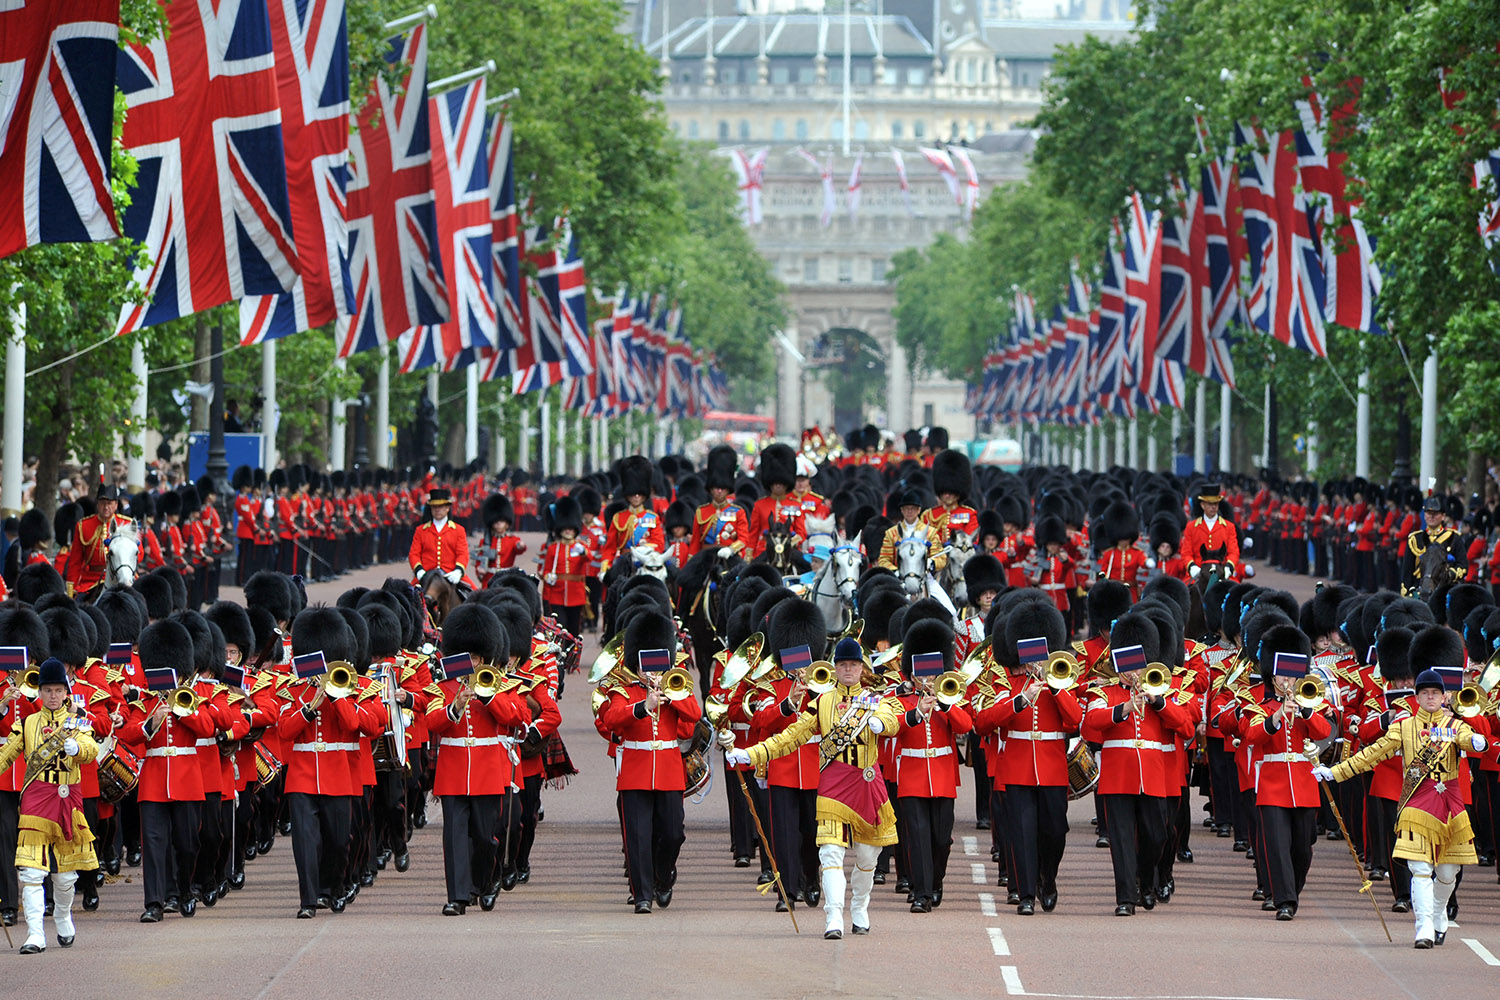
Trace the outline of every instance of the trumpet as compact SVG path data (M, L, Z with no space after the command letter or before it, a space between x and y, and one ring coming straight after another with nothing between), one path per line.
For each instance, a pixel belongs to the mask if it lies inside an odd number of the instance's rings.
M1150 663L1143 673L1137 688L1145 695L1149 697L1164 697L1171 691L1171 676L1164 664L1156 663Z
M499 692L500 677L499 673L491 667L481 667L473 674L473 694L481 698L490 698Z
M820 695L834 689L836 682L835 672L830 662L824 661L818 661L811 665L806 672L805 687L815 695Z
M1298 706L1305 709L1314 710L1322 708L1327 703L1327 686L1322 677L1316 674L1310 674L1297 681L1293 689L1293 699Z
M673 701L679 701L684 700L692 695L694 683L691 673L682 667L673 667L663 673L658 683L658 688L663 698Z
M332 699L340 699L356 693L358 689L358 684L356 676L351 666L345 663L335 663L329 667L323 683L323 692L326 697Z
M1454 696L1453 707L1456 715L1466 718L1472 718L1480 714L1483 710L1487 697L1479 685L1470 683L1463 686Z
M1046 660L1043 675L1048 686L1054 691L1069 690L1077 684L1081 670L1078 660L1068 651L1058 651L1051 654Z

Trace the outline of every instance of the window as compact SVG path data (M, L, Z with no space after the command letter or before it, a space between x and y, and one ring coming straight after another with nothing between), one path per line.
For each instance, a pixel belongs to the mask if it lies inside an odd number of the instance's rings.
M853 263L851 258L844 257L839 259L838 274L838 279L840 283L848 283L852 282Z
M882 83L888 86L895 86L899 84L899 71L894 67L889 66L884 69L882 77Z
M687 135L689 139L699 139L699 123L695 120L690 120L687 125Z
M989 79L990 73L990 63L986 60L980 61L980 82L987 85L990 81Z
M985 135L991 135L995 132L993 122L986 120L983 127Z
M1029 72L1022 72L1020 75L1021 78L1020 83L1020 87L1029 87L1031 81Z
M884 283L887 265L886 260L877 258L871 260L871 277L872 283Z
M773 120L772 127L772 138L778 141L786 139L786 132L785 123L783 119L778 118Z
M809 135L808 124L807 119L797 119L795 126L795 138L800 141L807 140Z
M728 122L721 120L718 124L718 136L720 140L728 140L730 137L730 126Z
M912 132L913 138L919 140L925 138L925 124L920 120L913 122Z
M771 83L779 85L784 85L790 83L790 71L789 67L782 65L772 66L771 73Z
M934 407L932 403L923 404L923 426L931 427L934 423Z
M719 81L723 84L734 84L738 82L738 70L734 67L725 67L719 74Z
M817 76L815 67L809 66L802 66L798 68L797 77L798 84L811 84L816 83Z
M976 83L976 60L965 60L964 66L965 68L965 79L967 83L972 84Z
M919 86L925 84L925 70L921 67L911 67L907 69L907 83L911 86Z
M966 132L966 138L970 143L974 142L977 137L976 126L975 122L971 121L967 123Z
M841 117L835 117L831 123L830 130L831 138L835 140L843 140L843 122Z
M890 131L892 140L901 140L903 131L902 122L899 120L893 120L890 124Z
M751 135L749 120L742 119L739 123L738 133L741 140L748 140Z
M867 121L863 119L859 119L854 122L852 132L852 138L855 140L867 140L869 137L869 126Z
M867 65L856 65L852 67L852 82L856 85L867 86L872 83L872 68Z
M692 83L692 75L690 71L684 70L680 75L679 79L681 83L686 84Z
M804 283L817 283L819 280L819 259L815 257L806 257L803 261L803 279Z

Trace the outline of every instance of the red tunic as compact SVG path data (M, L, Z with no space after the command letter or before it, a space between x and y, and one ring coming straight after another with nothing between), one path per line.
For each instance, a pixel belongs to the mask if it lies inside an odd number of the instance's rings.
M1082 721L1081 734L1086 741L1101 744L1100 775L1097 791L1104 794L1143 794L1161 797L1178 795L1180 787L1177 777L1171 772L1170 763L1175 748L1171 738L1174 732L1185 738L1191 738L1193 728L1190 716L1169 696L1160 708L1146 706L1143 711L1126 715L1118 709L1130 700L1130 692L1117 681L1094 689Z
M439 743L433 792L438 795L501 795L511 785L514 770L508 748L501 740L515 738L531 719L524 700L512 693L495 694L486 705L476 697L470 699L456 721L450 713L462 684L454 680L441 682L442 698L432 698L426 713L429 730Z
M955 745L956 738L972 729L973 722L969 712L959 704L945 709L938 705L924 721L918 718L916 710L918 696L913 692L898 699L907 711L902 714L900 732L894 741L896 780L899 797L956 798L960 777Z
M646 690L642 684L633 684L625 688L612 691L599 713L599 727L619 736L621 740L617 757L617 790L685 791L686 787L685 769L677 741L691 736L694 726L702 714L701 706L695 696L677 701L662 700L655 714L645 711Z
M441 532L432 520L418 525L414 532L408 559L415 575L419 576L425 571L436 569L445 573L455 569L466 571L469 563L469 555L467 533L452 519L445 521Z
M551 605L573 607L584 605L587 599L586 581L589 558L587 548L582 542L575 539L572 543L560 540L548 544L541 553L542 595L544 601Z

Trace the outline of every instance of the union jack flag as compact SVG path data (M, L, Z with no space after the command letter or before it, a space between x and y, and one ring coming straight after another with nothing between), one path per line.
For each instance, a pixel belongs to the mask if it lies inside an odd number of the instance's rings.
M493 282L492 225L486 129L484 78L480 78L429 100L429 126L435 155L432 167L439 239L445 258L452 261L452 274L448 286L449 320L438 326L418 326L400 335L401 372L438 363L448 372L476 362L479 352L494 349L496 341L497 308Z
M118 54L117 79L129 109L121 140L139 162L137 191L122 221L125 235L145 244L148 261L135 275L146 291L146 302L124 307L116 331L122 334L255 294L278 294L291 288L299 267L289 203L275 58L266 0L176 0L166 6L169 34L147 45L132 45Z
M1494 149L1485 158L1474 162L1474 187L1484 192L1486 200L1479 217L1479 232L1486 246L1492 253L1491 267L1500 274L1500 261L1494 258L1494 248L1500 240L1500 149Z
M1118 416L1129 417L1134 415L1134 401L1130 394L1131 382L1127 370L1124 235L1119 218L1111 219L1112 231L1104 257L1100 283L1099 317L1094 334L1098 347L1098 364L1097 388L1101 408Z
M119 235L110 186L110 152L120 0L75 0L69 4L48 0L3 0L0 4L0 258L39 243L105 241Z
M742 218L747 226L760 224L762 220L763 175L768 149L763 148L747 155L742 149L730 150L731 162L736 173L740 197Z
M404 68L405 82L396 94L385 80L377 80L360 117L359 128L350 141L353 170L348 188L349 256L354 288L354 307L350 316L337 324L340 357L383 345L414 326L439 324L448 320L448 294L437 231L427 99L427 26L417 24L408 34L391 39L387 62Z
M1139 192L1132 192L1129 200L1124 245L1126 355L1125 373L1135 391L1136 401L1156 412L1157 408L1154 380L1157 373L1156 341L1159 327L1161 230L1160 213L1146 210Z
M1060 396L1063 420L1071 424L1081 423L1086 414L1087 385L1089 353L1088 307L1090 292L1075 259L1071 263L1065 303L1065 349Z
M280 295L248 296L240 301L240 343L256 344L320 326L351 314L354 291L348 265L347 185L349 180L348 91L349 71L345 0L270 0L269 13L275 53L289 189L289 200L298 259L298 273L289 292Z

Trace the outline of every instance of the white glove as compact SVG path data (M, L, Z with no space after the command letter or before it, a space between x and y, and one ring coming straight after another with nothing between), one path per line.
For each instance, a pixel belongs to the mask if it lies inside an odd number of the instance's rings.
M1195 580L1201 575L1201 567L1197 565L1194 565L1189 569L1190 577Z
M1481 735L1475 734L1472 738L1471 746L1474 752L1479 753L1483 753L1486 749L1488 745L1487 740Z
M544 579L547 585L551 586L555 585L557 581L557 577L555 573L547 573Z
M1330 768L1320 765L1312 768L1312 774L1318 781L1325 782L1330 782L1334 780L1333 774Z
M1250 550L1253 546L1253 537L1246 537L1242 546L1243 550Z
M1355 533L1357 530L1357 526L1352 523L1349 524L1347 529L1349 533Z
M731 558L734 554L734 550L728 546L721 546L717 552L717 556L722 559L726 559Z
M734 733L729 729L719 731L716 738L721 748L727 751L731 751L734 749L735 739Z
M456 568L444 574L445 578L451 583L458 584L462 578L462 571Z
M880 735L884 730L884 723L878 718L870 718L868 725L869 730L876 735Z
M1154 558L1148 557L1145 563L1146 569L1155 569L1157 565L1157 560Z
M80 749L79 745L75 739L69 737L63 741L63 750L66 755L70 756L74 756L78 755Z
M733 749L727 751L725 755L726 764L730 765L747 766L751 763L748 751L744 749Z

